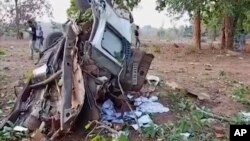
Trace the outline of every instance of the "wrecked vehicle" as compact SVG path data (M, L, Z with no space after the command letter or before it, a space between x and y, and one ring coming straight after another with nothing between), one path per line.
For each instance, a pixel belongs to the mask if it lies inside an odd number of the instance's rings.
M93 20L87 21L68 20L63 26L64 34L53 33L46 40L45 49L41 58L33 71L33 76L27 83L23 90L18 96L16 103L13 110L0 125L0 129L6 126L10 126L10 123L27 128L31 132L38 130L48 139L54 140L62 135L71 131L79 125L82 126L90 121L100 119L100 104L108 97L112 99L118 108L122 107L125 99L124 94L130 91L139 91L142 87L145 81L146 76L154 56L137 49L132 49L133 39L134 32L132 28L133 20L131 14L127 11L118 8L114 9L114 4L106 0L92 0L88 2L79 0L78 3L82 11L90 7L91 8Z

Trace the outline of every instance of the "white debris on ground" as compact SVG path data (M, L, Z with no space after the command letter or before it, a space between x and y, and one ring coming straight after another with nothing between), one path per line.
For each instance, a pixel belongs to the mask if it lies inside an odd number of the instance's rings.
M185 133L180 133L180 135L181 135L183 140L186 141L187 141L191 134L187 132Z
M21 126L15 126L13 130L19 132L27 132L28 130L29 129Z
M242 112L239 114L241 114L244 121L246 122L250 122L250 113L248 112Z
M164 113L168 112L169 110L169 108L165 107L160 103L158 101L158 97L156 96L152 96L148 98L142 96L134 99L132 95L128 95L130 102L134 103L135 110L133 111L121 113L117 113L115 110L113 102L110 100L105 101L102 106L102 122L107 124L116 123L126 123L124 122L130 123L130 124L136 131L139 128L135 120L136 117L138 119L138 123L140 127L145 127L151 123L153 123L152 119L150 118L149 114Z
M151 85L157 86L160 82L160 78L157 76L151 75L147 75L146 78L148 83Z

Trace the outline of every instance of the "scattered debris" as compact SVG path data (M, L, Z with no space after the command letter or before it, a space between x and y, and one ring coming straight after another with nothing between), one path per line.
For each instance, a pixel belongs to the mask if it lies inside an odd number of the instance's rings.
M148 98L150 99L144 97L140 97L136 99L135 98L135 102L134 105L139 107L136 107L136 110L141 111L145 113L164 113L169 111L169 108L164 107L161 103L155 101L151 101L157 99L155 98L150 98L152 99Z
M183 140L186 141L187 141L191 134L189 133L180 133L180 135L181 135Z
M244 121L246 122L250 122L250 112L241 112L241 114L243 118Z
M213 65L209 64L204 64L204 66L209 67L213 67Z
M192 65L199 65L201 63L195 62L190 62L187 64Z
M187 93L193 95L198 96L196 97L200 100L210 100L211 98L209 94L202 92L197 92L193 90L187 89Z
M217 119L221 121L230 122L230 119L229 119L225 117L220 116L213 113L208 112L196 106L196 110L197 110L201 112L207 116L211 117L212 118Z
M158 85L160 82L160 78L157 76L151 75L147 75L146 78L149 84L154 86L158 86Z
M29 129L21 126L16 126L12 129L15 131L20 132L27 132L28 130Z
M225 136L225 131L226 129L220 126L213 126L215 136L217 137L215 138L221 138Z
M204 64L205 68L205 70L212 70L212 67L214 67L210 64Z
M114 9L112 5L107 1L92 0L87 3L91 13L89 17L94 17L89 19L69 19L63 26L63 32L58 35L56 31L50 34L58 37L54 38L49 36L44 40L52 43L44 46L45 50L42 54L33 71L29 71L25 77L27 81L20 94L17 94L17 100L12 111L3 121L0 125L0 129L4 128L9 126L8 122L15 123L16 126L27 127L27 130L32 132L37 130L44 123L42 129L36 134L38 139L43 135L48 140L56 140L71 132L75 125L83 125L89 121L97 121L102 120L111 123L122 124L128 120L138 124L137 117L144 126L149 121L150 117L144 112L166 112L170 110L157 102L158 97L150 97L143 101L136 107L134 111L129 111L117 113L115 109L126 109L125 104L132 110L126 96L132 92L140 92L146 80L155 88L160 82L160 78L152 75L147 75L154 56L145 52L145 51L132 48L133 42L131 38L132 32L131 14L129 10L124 10L119 14ZM116 133L118 132L101 123L97 122L100 129L107 129L112 132ZM118 45L115 39L123 39ZM120 35L114 34L114 29ZM102 38L102 45L98 40ZM134 102L132 96L128 97ZM13 100L7 103L12 104ZM108 17L112 17L111 21Z
M148 98L146 97L141 96L133 99L131 95L129 95L130 99L130 102L134 103L135 110L133 111L127 111L123 113L117 113L115 109L114 104L110 99L104 102L103 106L102 107L102 121L107 124L111 124L118 123L124 124L124 122L128 122L130 123L132 122L131 126L136 130L140 129L139 128L137 124L135 124L135 118L139 118L138 119L138 123L140 127L144 127L153 122L152 121L152 120L148 114L163 113L165 113L169 111L169 108L165 107L157 101L158 101L158 97L156 96L152 96ZM133 113L134 111L135 115Z

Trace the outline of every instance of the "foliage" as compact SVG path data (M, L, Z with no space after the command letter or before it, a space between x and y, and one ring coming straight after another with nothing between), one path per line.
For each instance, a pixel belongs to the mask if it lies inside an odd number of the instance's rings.
M142 0L113 0L111 1L115 3L119 6L118 7L129 10L133 10L140 2ZM70 6L68 10L67 8L67 13L69 17L78 18L80 13L80 9L79 11L76 0L70 0ZM87 17L83 18L81 19L91 19L89 18L91 15L91 10L90 10L86 12L85 11L85 16Z
M250 88L249 87L244 85L240 85L240 86L234 89L233 92L233 97L235 100L244 104L249 104L249 101L247 95L249 94L250 90Z
M6 54L5 50L1 49L0 50L0 56L5 55Z
M25 138L25 134L21 132L17 132L15 131L10 127L4 127L4 129L2 130L0 130L0 141L14 141L22 139L24 136Z
M175 122L171 122L160 125L151 124L143 130L143 134L145 137L157 139L162 140L168 140L172 141L187 140L212 141L216 140L216 139L213 134L211 126L211 121L205 113L200 111L196 109L197 105L191 100L184 96L184 91L169 93L165 96L171 100L171 109L177 113L179 113L178 120ZM188 138L187 136L186 138L185 133L189 134ZM209 110L203 108L202 110L207 111Z
M231 118L230 124L237 125L245 125L243 124L249 125L250 124L249 115L247 115L247 117L241 112L237 114Z
M24 77L26 81L30 80L33 76L33 73L31 69L27 70L24 74Z
M114 0L114 3L118 4L120 7L125 9L133 11L132 10L142 1L140 0Z
M161 11L165 9L166 8L169 13L173 15L178 14L184 14L185 12L189 12L188 13L191 17L199 11L203 11L203 10L209 2L209 0L187 0L189 1L183 0L157 0L157 5L156 10Z
M143 135L148 138L155 138L159 129L159 126L155 124L151 123L152 124L148 124L150 125L146 127L143 129Z
M11 29L15 31L21 31L19 30L25 27L24 25L28 19L34 18L36 17L40 17L46 14L50 17L52 16L52 9L50 3L46 0L4 0L6 1L1 1L0 6L0 29L4 29L1 27L3 27L7 30L6 28L12 27L16 27L13 29L14 28L7 29L9 30Z
M80 10L78 8L77 4L77 0L70 0L70 6L67 10L67 14L69 17L76 18L79 16L80 12Z

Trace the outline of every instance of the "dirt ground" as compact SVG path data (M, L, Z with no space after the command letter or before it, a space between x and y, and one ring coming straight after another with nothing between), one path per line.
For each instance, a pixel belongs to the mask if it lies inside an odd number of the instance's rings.
M250 84L250 53L244 53L240 55L233 55L222 52L217 49L204 49L199 52L188 47L189 45L183 43L173 44L164 43L159 44L152 42L145 42L143 48L145 50L154 54L155 58L148 74L159 76L162 80L163 84L173 82L177 83L181 87L189 90L195 93L204 93L211 98L203 101L196 99L199 104L212 110L213 113L226 117L230 117L242 110L245 110L245 106L240 103L235 101L232 97L232 92L238 84L242 84L246 85ZM14 102L15 97L14 92L14 85L20 85L21 81L19 80L24 80L29 76L27 76L34 67L36 60L37 59L31 60L27 41L0 41L0 49L5 51L5 55L0 55L0 110L4 113L0 115L1 120L10 110ZM168 122L172 120L176 120L174 110L169 113L158 115L153 119L159 123ZM169 102L167 98L160 99L168 106ZM160 93L164 93L164 89L159 89Z

